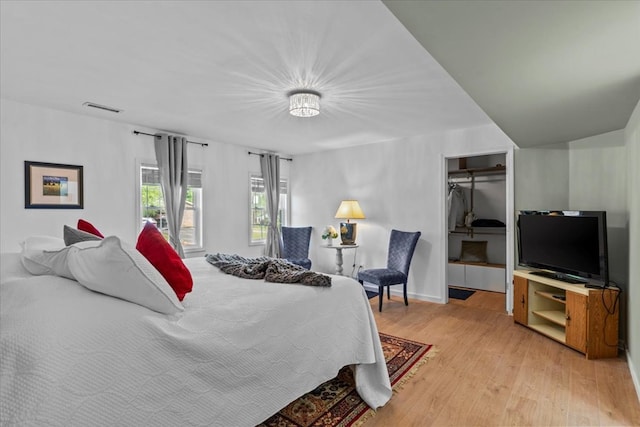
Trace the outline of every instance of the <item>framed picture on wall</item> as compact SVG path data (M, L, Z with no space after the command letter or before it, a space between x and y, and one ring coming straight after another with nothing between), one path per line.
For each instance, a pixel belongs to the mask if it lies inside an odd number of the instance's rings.
M25 161L25 209L83 209L83 166Z

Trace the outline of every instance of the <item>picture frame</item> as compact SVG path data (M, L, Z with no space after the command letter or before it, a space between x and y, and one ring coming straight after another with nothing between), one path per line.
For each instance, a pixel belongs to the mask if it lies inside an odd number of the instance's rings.
M83 166L29 161L24 161L25 183L25 209L83 209Z

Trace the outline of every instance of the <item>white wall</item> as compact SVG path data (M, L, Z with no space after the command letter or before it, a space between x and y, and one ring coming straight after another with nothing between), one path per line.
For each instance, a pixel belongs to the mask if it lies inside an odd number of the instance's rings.
M628 238L629 234L628 221L627 192L627 151L624 139L624 130L620 130L569 142L569 210L607 210L607 218L610 280L620 284L625 290L628 282Z
M640 261L640 214L640 175L638 164L640 157L640 101L636 107L624 131L624 137L627 150L627 203L629 215L629 248L628 255L630 260L628 274L627 304L630 309L628 310L627 329L628 361L636 389L637 394L640 400Z
M367 218L359 221L357 242L361 245L357 252L357 264L369 268L385 266L390 229L394 228L406 231L421 231L422 235L413 258L408 286L411 297L439 302L444 302L443 288L447 258L445 224L446 171L444 158L466 155L480 155L495 152L505 152L513 147L513 143L495 125L393 141L296 157L291 167L292 187L292 218L295 225L309 225L314 226L310 254L315 270L334 272L334 252L322 248L321 232L326 225L337 225L341 221L333 218L341 199L357 199ZM351 274L354 251L344 251L344 274Z
M569 154L567 145L553 145L517 150L514 157L515 181L515 209L520 210L537 210L544 209L563 210L569 208Z
M79 217L91 222L105 234L112 234L134 243L140 228L136 220L137 204L135 187L137 181L136 160L155 159L152 137L132 135L134 129L151 132L155 131L136 126L19 103L3 99L0 106L0 251L19 251L19 242L29 235L39 234L61 236L63 224L75 225ZM260 170L258 156L249 156L247 148L201 140L210 144L206 149L192 143L189 148L190 164L203 166L204 179L205 249L210 252L227 252L255 256L262 254L262 246L249 246L249 172ZM84 210L24 209L24 160L81 165L84 167Z

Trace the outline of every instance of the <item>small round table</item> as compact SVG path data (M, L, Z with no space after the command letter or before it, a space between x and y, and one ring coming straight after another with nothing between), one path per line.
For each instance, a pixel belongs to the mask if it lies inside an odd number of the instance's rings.
M359 247L359 245L343 245L338 244L330 246L322 246L323 248L336 250L336 256L335 260L336 266L336 275L342 275L343 269L342 265L343 263L343 258L342 249L354 249Z

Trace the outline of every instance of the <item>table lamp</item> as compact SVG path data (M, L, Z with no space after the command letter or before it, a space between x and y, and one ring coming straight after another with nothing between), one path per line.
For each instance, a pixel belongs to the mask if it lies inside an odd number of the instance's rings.
M349 222L350 219L364 219L366 218L361 208L356 200L343 200L341 203L335 215L335 218L340 219L347 219L346 223L340 222L340 230L342 245L355 245L356 233L358 224Z

